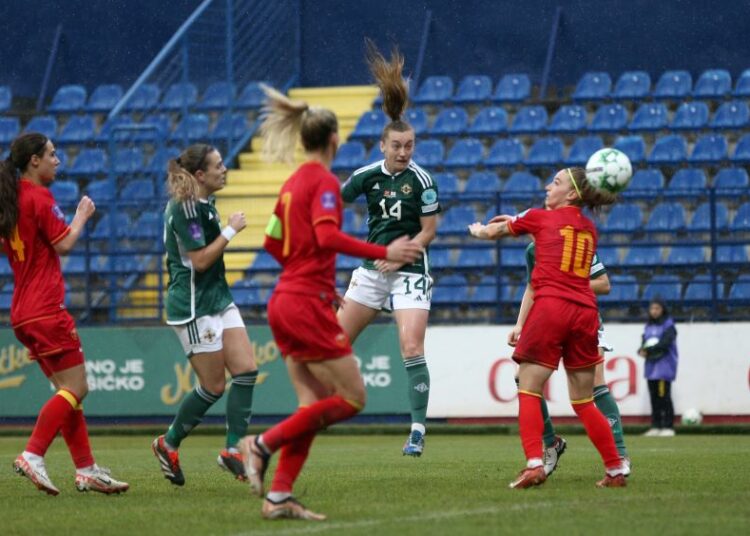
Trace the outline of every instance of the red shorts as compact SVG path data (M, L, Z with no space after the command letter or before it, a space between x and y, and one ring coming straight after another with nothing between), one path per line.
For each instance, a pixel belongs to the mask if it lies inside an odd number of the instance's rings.
M342 357L353 353L349 339L337 319L333 305L329 299L318 296L292 293L274 292L268 305L268 320L275 340L283 356L301 360L322 360Z
M66 310L61 311L29 321L13 327L17 339L29 350L29 358L37 361L48 378L52 373L71 368L84 363L84 358L74 320Z
M574 369L590 367L604 361L598 352L598 331L599 321L597 309L583 306L557 297L541 297L536 299L523 326L513 357L516 362L532 362L553 369L557 369L562 358L565 369Z

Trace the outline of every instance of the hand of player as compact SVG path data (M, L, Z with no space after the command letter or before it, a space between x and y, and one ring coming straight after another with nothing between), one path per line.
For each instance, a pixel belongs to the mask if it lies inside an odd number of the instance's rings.
M374 262L376 269L382 273L392 273L398 271L406 263L401 263L380 259L379 259Z
M237 212L232 214L229 218L228 224L237 232L242 231L246 226L246 218L244 212Z
M507 215L497 215L490 219L488 223L498 223L505 222L509 221L513 219L513 216Z
M386 260L391 261L398 262L403 264L415 262L422 254L423 248L421 244L404 235L392 241L387 247Z
M474 223L469 225L468 229L471 236L482 239L490 239L487 235L487 226L479 222Z
M512 347L516 346L521 334L521 327L516 325L510 332L507 339L507 344Z
M76 216L83 219L83 221L87 221L94 213L96 209L93 200L87 196L83 196L79 202L76 211Z

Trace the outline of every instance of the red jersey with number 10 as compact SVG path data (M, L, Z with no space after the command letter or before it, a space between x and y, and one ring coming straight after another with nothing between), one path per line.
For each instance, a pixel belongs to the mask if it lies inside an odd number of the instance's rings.
M536 297L554 296L589 307L597 307L596 297L590 287L589 279L592 259L597 246L597 233L593 222L582 214L579 207L567 206L555 210L531 209L521 213L508 222L508 229L512 235L532 234L535 240L536 262L530 281Z
M19 215L17 225L9 239L0 239L14 274L15 283L11 311L11 324L15 327L28 322L64 309L64 286L59 257L53 246L67 235L70 231L63 214L47 187L37 185L26 179L20 179L18 193Z

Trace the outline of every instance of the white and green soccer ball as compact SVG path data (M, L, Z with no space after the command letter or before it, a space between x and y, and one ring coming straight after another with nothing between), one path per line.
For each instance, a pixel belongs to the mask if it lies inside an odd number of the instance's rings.
M626 154L614 148L604 148L595 152L589 159L586 165L586 177L590 185L597 189L604 190L613 193L617 193L625 189L631 180L632 174L632 166L630 161Z
M681 423L686 426L697 426L701 424L703 417L700 411L694 408L691 408L684 411L681 418Z

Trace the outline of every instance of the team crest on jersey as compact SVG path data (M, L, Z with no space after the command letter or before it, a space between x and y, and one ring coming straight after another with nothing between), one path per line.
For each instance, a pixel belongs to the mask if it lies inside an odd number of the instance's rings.
M65 218L63 213L61 209L60 209L58 205L53 205L52 210L53 213L56 218L62 221L64 221Z
M189 229L188 229L191 237L196 240L200 239L202 235L201 227L200 226L197 222L194 222L189 225Z
M202 339L208 342L208 343L212 343L216 338L217 335L212 329L208 328L202 335Z
M421 199L424 204L429 205L434 204L437 200L437 192L432 188L428 188L422 192Z
M325 191L321 196L321 205L324 209L328 210L332 210L336 208L336 197L333 191Z
M401 190L402 193L406 196L412 195L411 194L413 190L411 185L407 183L407 184L402 185Z

